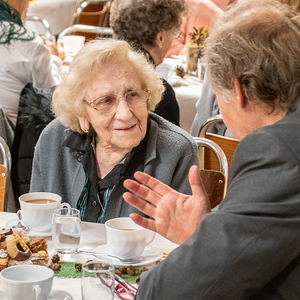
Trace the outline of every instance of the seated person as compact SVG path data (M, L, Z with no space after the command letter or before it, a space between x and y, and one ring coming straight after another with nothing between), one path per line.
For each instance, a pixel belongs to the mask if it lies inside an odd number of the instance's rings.
M53 96L53 109L57 118L49 124L41 134L35 149L30 192L41 191L58 193L63 200L81 211L82 220L94 222L104 222L109 218L127 216L133 211L132 207L123 201L124 188L123 183L125 179L132 178L135 171L140 170L153 176L183 193L191 193L187 176L189 168L198 162L196 144L190 135L183 130L151 112L160 100L163 92L163 86L153 67L149 64L144 56L132 50L127 42L104 39L86 43L71 63L69 72L62 77L62 82L56 89Z
M173 39L177 37L180 32L180 26L182 22L182 17L187 13L187 7L184 0L162 0L158 1L150 0L133 0L121 1L115 0L112 4L110 22L116 38L125 40L131 44L136 50L142 52L147 58L150 64L155 67L162 63L168 50L170 49ZM179 109L174 90L164 78L163 83L165 87L165 91L161 100L156 107L154 112L175 124L179 126Z
M222 8L236 0L186 0L189 8L188 14L186 18L181 26L181 34L178 38L173 41L171 48L167 53L166 57L172 57L172 55L182 55L186 54L186 50L185 45L191 38L189 34L194 32L194 28L198 29L207 26L210 28L212 27L215 20L222 12Z
M299 137L300 125L300 27L299 18L289 7L274 0L246 0L236 5L223 15L217 22L206 43L205 54L207 65L207 74L219 105L225 123L235 136L241 140L236 150L231 169L231 178L227 194L216 212L211 212L209 203L196 167L192 167L189 175L193 196L182 195L147 174L138 171L135 177L138 181L126 180L124 186L135 194L125 193L124 199L152 218L145 219L135 213L130 216L133 220L144 227L151 229L180 245L142 279L135 299L162 299L166 300L199 299L211 300L220 299L262 299L266 300L283 299L300 299L300 249L299 245L300 227L300 141Z
M24 28L21 19L25 19L27 11L29 0L0 0L0 68L0 86L1 96L0 105L7 117L15 127L17 118L20 94L25 85L30 82L35 86L41 88L47 88L56 85L60 82L60 69L62 62L58 56L50 55L43 42L42 38L31 31Z
M207 77L205 76L202 88L200 97L196 104L196 114L193 121L191 128L191 136L198 136L201 126L211 117L221 113L220 112L217 101L216 96L212 91L211 86ZM209 132L216 134L230 137L234 137L233 135L223 122L218 124L214 125L209 128ZM295 12L299 14L300 10L300 1L296 0L279 0L281 3L288 4ZM238 0L241 1L247 1L245 0Z

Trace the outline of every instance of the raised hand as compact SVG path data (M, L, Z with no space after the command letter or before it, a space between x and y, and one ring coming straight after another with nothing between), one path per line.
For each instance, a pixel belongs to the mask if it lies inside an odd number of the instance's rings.
M184 243L194 232L201 222L206 213L210 211L210 205L199 174L197 166L191 166L189 173L189 180L192 191L192 196L180 193L147 174L140 172L135 172L135 177L139 182L132 180L127 180L123 183L125 188L133 193L128 192L124 193L124 200L131 205L154 219L145 218L135 213L129 215L133 221L143 227L157 232L171 241L178 244Z

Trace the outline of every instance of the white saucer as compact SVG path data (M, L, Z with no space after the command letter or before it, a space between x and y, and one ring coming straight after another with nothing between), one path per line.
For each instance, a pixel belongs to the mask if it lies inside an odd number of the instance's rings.
M68 293L64 291L60 290L51 290L51 291L47 300L74 300L74 298ZM4 297L3 293L4 292L0 291L0 300L7 300Z
M34 236L38 236L47 237L52 236L52 231L48 232L38 232L30 230L29 232L29 236L33 237ZM12 226L17 224L18 222L18 218L17 218L10 220L6 222L5 227L8 228L12 228Z
M131 265L137 267L146 266L152 264L161 259L163 255L163 251L159 248L155 247L146 247L140 258L142 262L140 262L133 264L124 263L117 259L108 257L115 266L127 266ZM93 249L93 252L97 252L102 253L111 254L110 250L109 249L108 244L104 244ZM100 260L99 255L98 258L95 255L94 258ZM104 255L102 259L105 259Z

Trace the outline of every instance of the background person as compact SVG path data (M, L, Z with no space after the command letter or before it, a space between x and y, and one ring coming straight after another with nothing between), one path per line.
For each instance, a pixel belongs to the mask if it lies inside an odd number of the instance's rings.
M187 14L187 7L184 0L132 0L122 1L115 0L112 4L110 22L116 38L125 40L131 44L136 50L143 53L151 65L155 67L161 64L170 48L173 40L180 34L180 28L183 16ZM162 99L155 108L154 112L171 122L179 126L179 108L174 91L170 84L164 78L163 80L165 91L163 94Z
M125 193L123 199L155 219L145 219L135 213L130 216L137 223L145 227L156 231L181 246L175 249L164 261L159 263L140 283L136 299L207 299L300 299L300 266L299 262L300 252L299 244L300 228L300 141L298 135L300 128L300 30L299 17L285 5L273 0L252 0L239 3L224 14L216 24L206 44L207 73L218 102L225 123L235 136L241 140L236 150L231 169L231 179L227 194L216 212L210 212L209 204L196 167L192 167L189 174L193 195L189 196L177 192L146 174L138 172L135 177L141 184L131 180L125 181L125 187L135 194Z
M29 0L0 0L0 85L1 97L0 104L5 114L14 127L17 119L20 93L26 84L30 82L35 86L41 88L48 88L57 84L60 82L60 68L63 62L56 56L51 56L45 47L43 41L39 36L23 27L22 21L26 16Z
M139 170L152 175L181 192L191 193L187 176L190 166L198 163L196 144L189 134L177 126L150 112L160 100L163 90L162 82L144 56L132 50L127 42L104 39L86 43L71 63L69 71L55 91L53 98L53 107L57 119L50 123L41 134L35 150L31 183L31 191L45 191L59 194L64 201L79 209L83 220L94 222L104 222L109 218L128 216L134 209L123 201L124 188L123 183L125 179L132 178L135 171Z

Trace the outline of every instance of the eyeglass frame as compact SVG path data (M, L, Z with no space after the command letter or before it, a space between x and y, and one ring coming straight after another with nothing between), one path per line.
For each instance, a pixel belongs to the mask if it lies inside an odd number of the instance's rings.
M87 102L89 101L83 99L83 103L90 106L90 107L99 112L101 112L96 107L95 102L100 98L107 96L116 96L117 99L121 98L124 99L124 96L128 93L136 91L142 91L148 93L149 97L145 102L146 103L140 104L142 105L131 107L133 106L128 105L127 101L125 99L125 101L129 108L134 108L141 107L143 105L148 103L148 102L151 98L151 92L147 88L143 90L134 90L128 91L121 96L120 96L113 94L106 94L98 97L90 102ZM116 109L118 106L118 105L116 105ZM117 103L119 104L119 102Z

